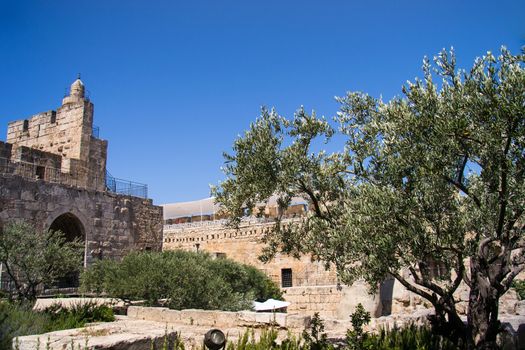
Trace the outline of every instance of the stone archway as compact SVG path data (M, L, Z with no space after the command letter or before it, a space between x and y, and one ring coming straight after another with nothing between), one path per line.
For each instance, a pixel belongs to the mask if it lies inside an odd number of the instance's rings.
M54 231L61 231L65 235L66 241L72 241L75 239L85 240L85 232L84 227L81 221L72 213L68 212L68 213L63 214L54 219L49 228L49 230Z
M55 218L49 227L49 231L59 231L63 233L67 242L70 242L76 239L79 240L85 244L86 238L85 230L84 226L79 218L71 212L67 212ZM71 273L57 281L57 288L70 288L79 286L79 272L75 273ZM84 265L85 263L85 247L84 249Z

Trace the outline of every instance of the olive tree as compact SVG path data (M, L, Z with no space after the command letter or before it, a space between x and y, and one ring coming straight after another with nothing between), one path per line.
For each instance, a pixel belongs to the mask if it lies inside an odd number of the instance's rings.
M278 250L295 255L307 253L336 267L342 281L349 284L358 278L365 279L373 287L391 275L409 290L430 302L436 311L431 320L434 330L470 347L493 348L500 325L498 319L498 300L510 287L513 280L524 268L525 152L525 82L524 55L513 55L503 48L497 58L490 53L476 60L469 71L457 69L454 51L443 51L431 62L425 58L423 65L423 77L403 86L403 95L387 102L353 91L340 98L340 109L333 124L299 109L291 121L265 109L246 133L234 142L232 155L225 154L226 180L212 190L218 201L233 218L234 225L246 210L251 213L272 194L277 194L281 208L289 206L292 196L301 196L309 201L312 209L301 221L285 225L277 218L275 228L265 238L267 243L266 258ZM458 316L454 294L463 282L469 287L468 326ZM319 150L319 141L341 144L344 139L344 149L329 154Z
M14 222L6 225L0 233L0 263L3 267L3 272L8 275L14 286L14 292L9 297L16 298L18 302L32 301L36 300L40 288L45 285L51 285L69 273L79 271L82 265L82 247L79 241L67 242L63 234L59 231L39 231L29 224L24 222Z

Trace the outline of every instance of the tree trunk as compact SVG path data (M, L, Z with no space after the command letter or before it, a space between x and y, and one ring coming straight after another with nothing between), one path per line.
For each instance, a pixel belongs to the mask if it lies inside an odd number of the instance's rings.
M500 323L498 319L499 298L497 290L491 285L488 277L481 270L479 263L473 258L471 262L472 285L470 290L469 299L469 304L467 317L471 338L471 347L478 349L496 349L496 338L500 328Z
M438 303L434 304L435 314L429 317L429 321L434 332L448 339L458 346L461 346L467 342L468 332L463 322L456 312L454 304L446 305L446 301L442 299Z

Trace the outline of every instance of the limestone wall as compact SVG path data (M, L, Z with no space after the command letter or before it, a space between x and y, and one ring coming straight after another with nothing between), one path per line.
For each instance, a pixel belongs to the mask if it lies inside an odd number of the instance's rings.
M248 311L232 312L213 310L187 309L188 310L174 310L166 308L130 306L127 313L128 317L135 319L167 323L178 323L196 326L221 327L233 327L237 326L246 327L251 327L275 325L284 328L297 330L301 331L310 325L310 317L302 315L281 313L273 313L269 312L261 313Z
M11 143L14 151L21 148L32 149L52 154L63 159L58 168L53 168L68 174L75 179L79 187L104 191L107 153L107 141L98 139L92 136L93 120L93 103L84 99L79 99L63 105L56 110L41 113L24 120L15 121L8 124L7 137L7 143ZM29 162L31 160L19 159Z
M317 312L322 318L343 319L348 319L353 312L360 302L373 317L380 317L382 310L379 295L369 295L366 283L358 281L351 286L339 286L335 285L323 286L311 286L286 288L283 295L286 301L292 302L288 308L288 312L308 315L312 315Z
M303 256L298 259L279 253L274 259L267 263L262 263L258 258L265 246L261 239L273 224L269 222L252 221L243 223L238 230L226 228L219 222L166 226L164 232L164 250L181 249L193 251L199 250L208 252L217 256L230 258L238 262L255 266L262 271L281 287L282 285L282 269L292 269L292 287L282 287L284 300L291 302L288 312L295 312L305 315L312 315L317 312L323 317L330 318L347 318L354 310L358 303L362 303L373 316L380 316L382 308L378 295L370 295L366 285L361 282L357 282L352 286L337 287L337 277L334 267L326 271L324 263L313 261L307 256Z
M81 151L82 141L88 141L82 138L82 134L87 134L91 135L91 130L84 130L91 127L89 123L92 118L93 105L89 102L83 101L79 103L63 106L54 111L50 111L37 114L27 119L14 121L8 124L7 137L7 142L15 145L26 146L53 153L66 157L87 160L88 155ZM28 127L24 129L24 123Z
M86 243L86 265L98 258L120 258L131 250L143 249L159 251L162 249L162 207L154 206L150 200L134 197L118 195L112 193L84 190L60 184L51 183L41 180L31 180L15 175L2 175L0 179L0 222L5 223L12 220L24 220L33 224L40 229L48 229L57 217L69 213L79 220L83 227L83 233Z
M273 260L264 264L258 259L265 245L261 240L264 233L270 229L273 224L269 222L262 222L244 223L239 230L227 228L219 223L211 223L193 226L179 226L182 228L164 229L164 250L182 249L192 251L205 251L221 257L230 258L238 262L255 266L261 270L275 282L281 286L281 275L282 269L292 269L292 286L333 285L337 283L335 269L326 270L324 264L312 260L307 255L298 259L278 253Z

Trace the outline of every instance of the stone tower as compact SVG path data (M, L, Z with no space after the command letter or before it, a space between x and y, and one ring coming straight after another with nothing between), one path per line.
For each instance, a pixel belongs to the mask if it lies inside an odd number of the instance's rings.
M13 144L13 153L18 156L20 161L34 162L34 159L24 159L23 146L55 154L61 157L60 169L62 173L67 174L77 187L101 191L105 189L106 164L107 156L107 141L98 139L97 135L93 135L93 105L86 96L83 82L79 78L71 85L69 95L65 96L60 107L55 111L44 112L33 116L28 119L15 121L8 124L7 143Z

